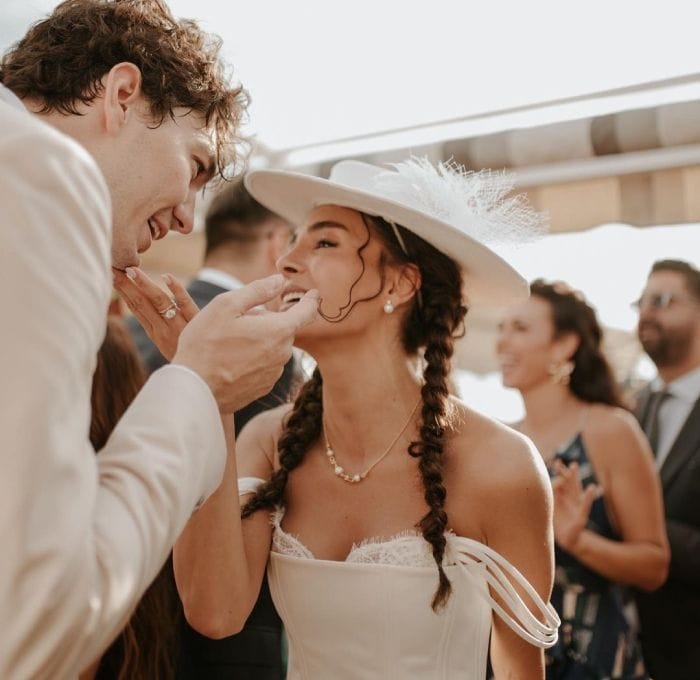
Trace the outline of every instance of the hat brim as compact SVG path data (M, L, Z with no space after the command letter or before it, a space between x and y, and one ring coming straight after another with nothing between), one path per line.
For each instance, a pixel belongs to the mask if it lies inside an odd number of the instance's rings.
M257 201L295 226L301 226L313 209L325 205L335 205L352 209L396 223L422 238L461 266L463 272L465 296L469 303L496 305L506 305L528 297L529 289L527 281L503 259L492 250L455 227L430 215L392 200L325 179L303 174L277 170L260 170L249 173L245 179L246 188Z

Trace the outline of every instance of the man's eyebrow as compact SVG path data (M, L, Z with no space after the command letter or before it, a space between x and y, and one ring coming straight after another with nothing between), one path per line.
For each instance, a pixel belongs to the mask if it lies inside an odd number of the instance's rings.
M340 223L334 221L328 220L325 220L314 223L307 228L309 232L317 231L326 228L335 228L343 230L347 232L348 228L344 225Z

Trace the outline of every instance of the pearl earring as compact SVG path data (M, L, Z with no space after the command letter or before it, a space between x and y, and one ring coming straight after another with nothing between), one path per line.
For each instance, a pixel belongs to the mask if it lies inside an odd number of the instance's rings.
M394 311L394 306L391 300L387 300L384 305L383 309L386 314L392 314Z

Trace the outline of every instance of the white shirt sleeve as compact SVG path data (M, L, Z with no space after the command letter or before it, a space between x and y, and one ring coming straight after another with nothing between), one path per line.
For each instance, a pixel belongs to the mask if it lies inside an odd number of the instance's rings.
M198 502L216 489L224 469L225 445L217 404L205 383L194 373L172 365L153 374L97 457L89 443L90 393L96 354L103 338L110 287L110 207L107 187L93 160L84 149L26 114L0 103L0 450L0 677L73 677L101 653L120 630L138 600L160 568L170 548Z

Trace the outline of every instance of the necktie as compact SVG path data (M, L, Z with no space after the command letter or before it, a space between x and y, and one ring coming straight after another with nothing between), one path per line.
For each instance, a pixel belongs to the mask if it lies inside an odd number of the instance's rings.
M655 457L657 455L657 451L659 436L659 411L662 404L670 395L666 389L662 389L651 393L647 410L647 415L645 419L644 429Z

